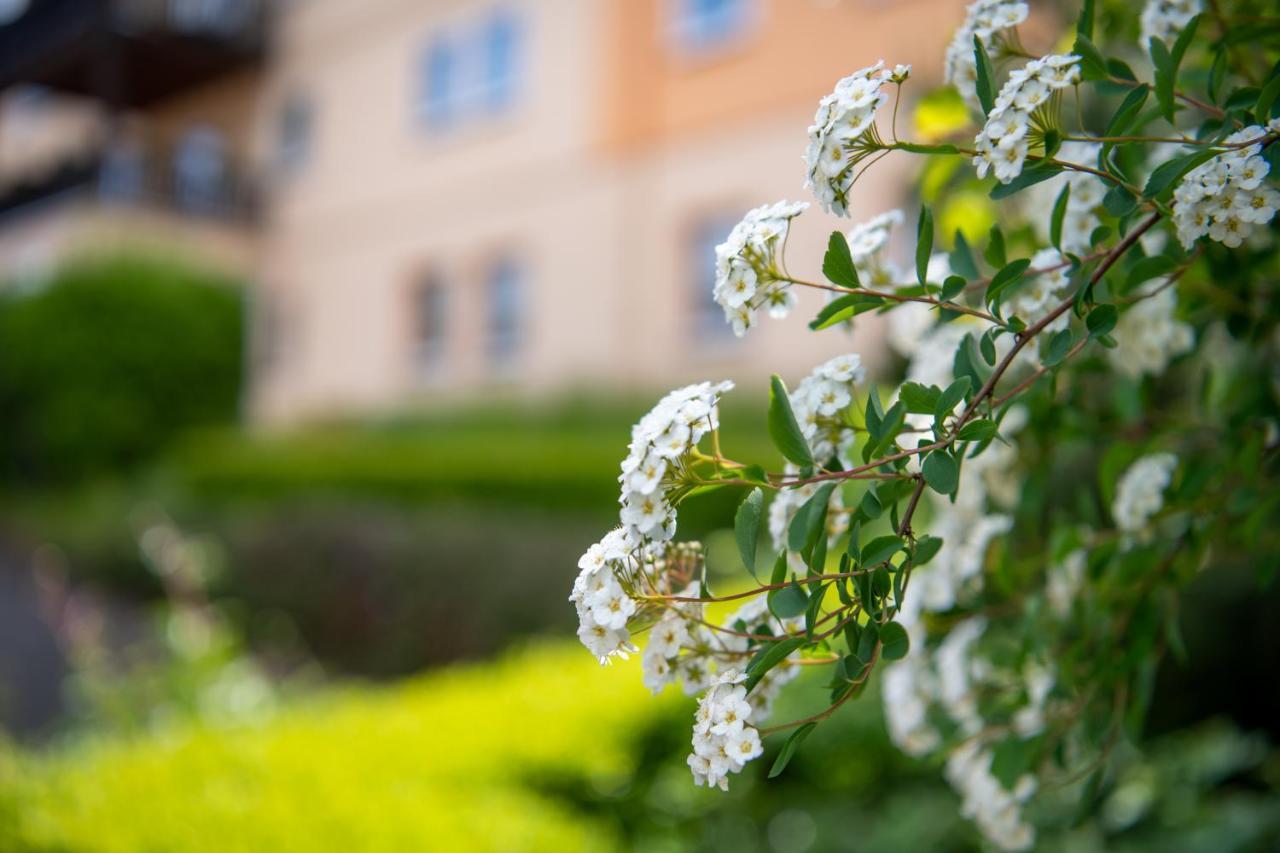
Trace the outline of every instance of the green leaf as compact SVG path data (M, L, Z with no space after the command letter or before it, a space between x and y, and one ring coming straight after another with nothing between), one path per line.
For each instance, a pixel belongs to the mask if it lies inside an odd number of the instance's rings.
M966 441L986 441L991 439L996 435L997 425L989 419L975 419L965 424L958 433L958 439Z
M784 744L769 772L768 778L774 778L781 774L788 764L803 741L816 726L818 722L809 722L794 730Z
M994 87L995 74L991 61L979 38L975 35L973 40L976 75L975 85L977 94L984 116L988 116L994 107L995 94Z
M845 287L856 288L860 286L856 270L854 266L847 240L840 231L833 231L829 238L828 247L824 257L822 269L825 276L834 284Z
M933 415L942 391L936 386L927 386L914 382L904 382L899 391L899 398L908 412Z
M993 225L990 231L989 241L983 257L990 266L998 269L1005 266L1007 261L1004 236L998 225Z
M1107 126L1103 136L1122 136L1128 131L1139 114L1148 97L1149 90L1144 85L1133 89L1120 104Z
M1009 263L1002 267L992 279L986 291L985 300L989 306L998 306L1003 293L1021 281L1030 264L1030 260L1023 258Z
M802 467L811 467L814 463L809 447L800 429L790 405L786 387L781 378L776 374L771 377L770 397L768 415L768 430L772 441L786 459Z
M808 597L798 584L793 583L780 589L769 592L767 603L771 612L780 619L786 619L796 617L804 613L808 605Z
M1077 29L1078 36L1082 36L1087 39L1091 39L1093 34L1095 15L1095 0L1084 0L1078 20Z
M877 537L862 548L861 563L862 567L873 567L890 559L905 546L903 538L893 535Z
M1228 61L1226 46L1219 46L1215 52L1214 60L1211 67L1207 88L1210 100L1216 103L1221 89L1221 85L1227 71Z
M837 484L833 481L822 484L815 492L796 512L789 525L787 547L794 552L800 552L808 548L818 535L822 532L827 514L830 497Z
M1062 172L1063 167L1054 163L1041 161L1023 170L1020 174L1007 184L999 183L990 191L990 199L999 200L1012 195L1028 187L1050 179Z
M870 488L863 496L859 503L859 510L869 521L877 518L883 513L883 507L874 488Z
M762 515L763 499L763 490L758 487L751 490L739 506L735 517L734 530L736 542L744 564L750 573L755 577L755 570L760 520Z
M917 230L916 269L918 283L922 285L927 282L927 271L933 245L933 223L932 216L927 206L922 205L919 217Z
M977 350L976 340L973 335L969 333L961 342L956 351L953 363L953 374L958 378L968 378L974 389L981 388L991 373L991 369L986 366Z
M899 623L892 621L880 626L881 656L886 660L891 661L900 660L908 654L910 645L909 637L905 628Z
M1170 194L1174 186L1189 171L1221 153L1210 148L1164 162L1153 170L1143 190L1143 196L1147 198L1163 198Z
M922 464L922 473L927 484L939 494L949 495L955 491L958 484L959 471L956 460L945 449L938 449L929 453Z
M926 564L936 556L943 544L943 540L937 537L925 535L916 540L916 545L912 560L913 566L921 566Z
M810 597L808 605L805 612L805 635L809 641L813 641L813 634L823 600L825 592L829 584L820 584Z
M772 570L770 584L777 585L785 581L788 567L787 558L787 551L782 551L776 559Z
M1061 238L1063 225L1069 202L1071 187L1070 183L1064 182L1063 186L1057 197L1052 211L1050 225L1050 234L1051 244L1061 251Z
M898 401L885 414L879 426L878 434L874 442L869 442L864 448L864 461L868 461L872 458L878 456L894 443L905 420L906 406Z
M1124 185L1116 184L1104 195L1103 206L1107 211L1118 218L1126 216L1136 208L1138 201L1134 195Z
M1129 290L1139 285L1165 275L1176 268L1177 262L1173 259L1165 255L1157 255L1139 259L1128 269L1124 289Z
M1280 96L1280 75L1274 77L1263 87L1254 108L1254 115L1259 122L1265 123L1270 120L1275 103Z
M1082 58L1081 67L1082 78L1086 81L1099 80L1105 80L1110 76L1108 71L1107 64L1102 55L1089 37L1082 33L1077 35L1072 52Z
M1174 102L1173 93L1176 74L1172 57L1167 47L1161 39L1153 37L1149 41L1149 50L1155 71L1155 91L1161 114L1166 120L1172 122L1174 115Z
M1054 334L1050 339L1045 352L1042 357L1043 364L1052 367L1063 361L1074 344L1074 334L1071 329L1064 329Z
M922 154L954 154L958 153L958 148L953 144L948 143L928 144L921 144L905 142L897 142L894 147L898 150Z
M953 300L963 292L967 285L966 279L957 275L949 275L944 282L939 297L941 301L948 302Z
M1169 56L1167 68L1163 74L1160 64L1156 64L1155 85L1157 98L1166 119L1172 122L1175 107L1174 94L1179 68L1195 34L1201 17L1197 15L1187 22L1179 33ZM1154 45L1152 49L1154 59L1155 51Z
M841 295L826 304L809 324L810 329L816 331L821 330L845 321L859 314L877 308L885 302L883 298L867 294L856 293Z
M980 353L983 359L988 365L993 366L996 364L996 356L994 332L998 330L994 329L988 329L982 336L979 341L979 347Z
M997 744L994 748L990 771L1006 790L1013 790L1019 778L1032 770L1040 739L1023 740L1017 736L1012 736Z
M799 637L788 637L777 641L765 647L755 655L748 665L745 672L747 679L743 684L748 694L766 674L799 648L806 644L806 639Z
M972 379L968 376L959 377L941 393L933 413L936 418L940 419L950 414L954 409L967 395L972 386Z
M977 278L979 274L971 247L961 230L956 229L954 240L954 246L949 258L952 269L961 276L967 279Z
M1086 325L1090 338L1096 338L1109 333L1116 325L1118 318L1118 312L1115 306L1110 304L1103 304L1097 306L1086 318Z

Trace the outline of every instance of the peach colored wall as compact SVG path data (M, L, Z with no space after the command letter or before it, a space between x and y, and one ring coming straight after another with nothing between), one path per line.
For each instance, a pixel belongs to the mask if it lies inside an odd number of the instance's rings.
M741 121L741 117L774 113L804 104L811 115L819 97L830 91L835 81L856 69L883 59L888 64L913 64L918 76L938 80L945 46L963 16L962 0L840 0L826 3L809 0L750 0L754 17L741 36L721 48L704 54L683 50L670 34L669 13L676 0L610 0L604 36L610 46L613 71L602 108L601 140L606 146L625 148Z
M297 172L275 180L261 279L263 312L276 308L255 383L254 413L267 422L495 394L532 394L584 384L655 389L680 381L728 375L760 389L772 368L798 377L821 358L858 346L874 360L881 350L874 321L863 322L855 340L840 332L812 336L803 323L822 303L809 293L790 322L765 322L743 342L699 340L692 328L696 258L688 241L701 216L738 216L751 206L781 198L802 199L804 133L817 100L840 76L873 56L809 61L802 72L768 57L775 43L766 28L784 18L771 3L752 53L735 72L670 70L662 105L630 100L636 114L651 110L640 142L600 144L613 119L601 106L622 98L617 82L641 72L668 73L660 57L620 53L608 34L620 10L656 6L598 0L508 0L524 17L527 57L521 95L510 113L437 132L421 125L413 111L414 63L433 32L472 24L496 4L375 0L360 5L317 0L290 15L265 87L259 144L267 160L277 111L291 92L304 93L314 105L312 154ZM504 251L519 259L526 271L526 339L517 364L497 372L485 360L483 272ZM436 272L447 288L446 351L437 372L427 373L414 360L413 295L426 270ZM799 26L782 36L791 57L803 61L805 38L823 20L858 33L863 50L891 28L880 24L861 30L848 8L819 14L797 1ZM918 21L922 10L944 9L924 39L918 25L882 48L910 45L912 62L939 53L961 5L914 0L902 4ZM796 272L815 277L829 230L849 224L812 212L799 223L792 244ZM861 185L854 218L871 215L895 204L904 162L890 159ZM793 71L798 80L765 87L765 96L697 121L693 110L760 74L786 80ZM906 11L863 8L862 20L902 22ZM632 31L637 44L660 38L654 28Z

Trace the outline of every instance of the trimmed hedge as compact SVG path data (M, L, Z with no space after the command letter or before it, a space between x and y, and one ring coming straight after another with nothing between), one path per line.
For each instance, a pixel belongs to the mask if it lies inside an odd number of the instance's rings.
M131 467L151 457L182 430L192 426L232 422L237 414L243 368L243 312L241 290L223 278L164 261L122 256L71 263L39 290L0 290L0 428L0 480L33 484L63 483Z

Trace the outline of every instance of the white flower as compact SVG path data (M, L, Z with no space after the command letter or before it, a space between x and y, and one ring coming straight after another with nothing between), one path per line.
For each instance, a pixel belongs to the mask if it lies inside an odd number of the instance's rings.
M1151 39L1157 39L1167 42L1173 41L1194 16L1203 11L1203 0L1147 0L1141 15L1141 31L1140 46L1145 51Z
M716 278L714 286L714 297L724 310L727 322L731 324L736 335L742 336L754 322L757 310L764 306L775 319L785 317L794 303L794 299L789 292L782 263L782 248L786 241L791 221L807 208L807 203L780 203L753 208L733 229L726 240L716 247Z
M814 193L823 209L841 216L848 215L848 195L855 178L854 164L859 153L865 150L860 138L873 126L876 112L888 99L888 94L881 91L882 87L893 75L884 70L882 61L858 71L838 82L833 92L821 100L813 123L808 129L809 143L806 153L806 184Z
M949 757L946 767L946 778L962 798L961 814L973 820L986 839L999 848L1006 850L1019 850L1028 848L1034 843L1034 829L1022 819L1021 807L1035 791L1036 785L1034 777L1027 775L1020 777L1012 791L1006 790L990 771L993 754L989 748L972 739L961 744Z
M1122 373L1135 378L1145 375L1160 375L1172 359L1189 351L1194 345L1194 333L1191 326L1174 318L1177 305L1176 292L1171 286L1154 295L1140 301L1120 316L1113 336L1117 343L1116 347L1108 351L1108 358L1114 368Z
M1102 221L1097 213L1106 192L1106 187L1098 177L1084 172L1067 170L1050 179L1036 184L1021 195L1025 198L1025 207L1041 239L1047 241L1049 237L1050 217L1044 213L1051 210L1064 186L1071 187L1062 224L1061 251L1083 255L1090 247L1090 237ZM1095 143L1069 141L1062 144L1055 156L1057 160L1078 165L1091 165L1096 162L1100 146Z
M904 285L906 277L902 271L887 258L885 251L893 229L903 223L904 217L900 210L894 209L880 214L865 222L854 226L846 235L851 257L860 282L865 287L874 289L895 288Z
M965 20L955 34L946 51L945 81L954 84L964 100L975 110L981 108L976 92L976 75L974 37L979 37L984 48L989 50L992 38L996 33L1016 26L1027 19L1029 12L1028 4L1019 0L979 0L967 7Z
M1271 166L1261 155L1261 143L1256 143L1237 148L1230 148L1188 172L1173 192L1174 220L1179 240L1187 248L1204 235L1231 247L1238 246L1273 218L1280 203L1280 192L1262 183ZM1235 145L1261 139L1267 135L1269 129L1255 125L1233 133L1224 140L1225 144Z
M692 734L693 751L687 760L696 784L728 790L728 774L740 771L746 763L762 754L758 730L750 724L753 709L746 699L746 689L739 684L746 676L733 669L728 669L716 677L707 691L699 701Z
M851 431L838 415L852 403L854 388L865 379L866 373L857 354L852 353L836 357L818 366L788 394L789 402L814 458L822 463L829 460L835 453L845 435Z
M1046 597L1054 613L1063 618L1070 613L1077 593L1083 581L1087 561L1085 551L1078 549L1068 554L1061 563L1051 568L1048 574L1046 588Z
M675 532L675 512L666 499L663 488L666 477L702 439L706 433L718 426L718 402L721 395L732 388L731 382L704 382L671 391L633 427L629 453L621 464L620 518L626 539L634 542L671 539Z
M1177 466L1177 457L1170 453L1159 453L1140 458L1127 469L1118 482L1112 512L1118 528L1128 533L1138 533L1144 531L1149 521L1163 507L1163 493L1171 482L1173 473Z
M1073 55L1049 55L1029 62L1022 68L1012 72L996 98L995 103L982 130L975 139L977 154L974 159L978 177L984 177L990 169L1001 183L1009 183L1021 173L1029 148L1028 131L1035 123L1034 114L1055 92L1075 85L1080 79L1080 57Z

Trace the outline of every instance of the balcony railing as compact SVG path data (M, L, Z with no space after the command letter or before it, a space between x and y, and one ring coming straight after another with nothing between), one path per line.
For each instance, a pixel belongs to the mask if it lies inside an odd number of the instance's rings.
M58 168L47 170L37 178L0 186L0 217L7 218L63 200L95 201L104 205L163 211L187 218L237 224L251 224L257 213L257 198L249 171L232 158L213 156L213 151L185 153L176 149L144 149L131 145L116 145L88 158L70 160Z
M259 61L265 48L269 21L269 0L32 0L24 13L0 26L0 89L19 84L36 84L59 90L98 98L120 106L144 106Z

